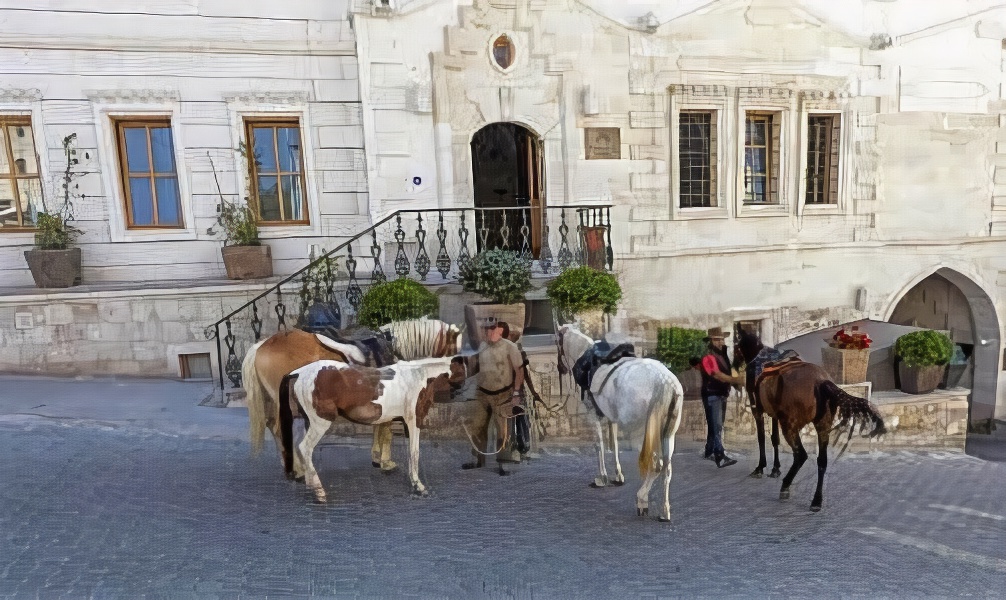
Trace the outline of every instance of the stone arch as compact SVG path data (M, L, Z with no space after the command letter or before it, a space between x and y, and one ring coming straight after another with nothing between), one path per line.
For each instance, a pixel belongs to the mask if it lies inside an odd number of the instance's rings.
M970 313L970 325L974 348L973 353L974 376L969 404L969 420L972 425L983 425L989 423L996 413L998 385L1001 361L1001 347L999 318L990 295L976 274L966 274L954 268L939 266L923 272L900 290L889 304L883 318L888 322L894 317L903 300L914 290L932 277L937 276L948 282L963 296Z

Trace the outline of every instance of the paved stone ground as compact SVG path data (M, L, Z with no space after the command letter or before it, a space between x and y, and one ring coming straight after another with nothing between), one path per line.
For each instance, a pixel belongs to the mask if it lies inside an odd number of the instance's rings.
M808 512L816 473L810 461L795 485L793 501L778 501L778 479L748 480L753 455L740 453L738 466L717 470L691 441L678 446L673 465L671 525L635 517L634 494L639 478L632 452L622 453L629 485L599 490L589 489L596 462L590 446L553 447L530 464L516 465L512 476L503 479L490 471L462 472L457 468L468 456L462 443L423 442L421 476L435 494L426 500L409 496L404 471L385 476L370 467L366 440L340 440L321 446L316 457L331 503L314 506L303 486L284 480L272 447L254 459L241 436L163 431L127 425L27 417L0 420L0 598L443 598L890 597L1000 596L1006 588L1006 506L1003 500L1006 466L951 452L901 451L848 454L830 466L823 513ZM405 457L405 440L395 438L395 457ZM242 424L244 412L233 410L231 419Z

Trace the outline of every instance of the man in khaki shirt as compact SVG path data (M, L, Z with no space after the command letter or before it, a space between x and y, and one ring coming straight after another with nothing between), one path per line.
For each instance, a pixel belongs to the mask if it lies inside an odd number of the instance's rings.
M520 393L524 383L523 358L517 345L503 337L504 329L503 323L490 318L483 324L487 338L478 350L477 398L480 404L471 423L473 429L472 440L476 449L484 452L487 442L490 419L495 420L497 436L496 447L497 471L501 476L510 474L502 466L504 441L508 427L507 417L512 415L513 408L520 403ZM475 461L463 464L462 469L482 468L485 462L485 456L474 449Z

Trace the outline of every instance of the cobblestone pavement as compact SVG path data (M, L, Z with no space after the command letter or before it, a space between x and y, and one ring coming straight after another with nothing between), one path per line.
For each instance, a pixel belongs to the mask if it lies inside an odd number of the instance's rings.
M462 443L423 441L420 473L435 495L424 499L409 496L405 472L384 476L370 466L366 440L336 440L321 446L315 457L331 503L314 506L303 486L284 480L272 447L253 459L245 440L152 432L148 429L24 419L0 422L0 598L235 598L346 597L428 598L885 597L1001 596L1006 585L1006 506L1003 501L1006 466L950 452L900 451L847 454L830 466L823 512L809 513L816 468L809 460L789 502L778 501L778 479L748 480L753 455L740 453L738 466L718 470L693 442L680 444L674 458L671 525L635 517L634 494L639 480L632 451L622 453L629 485L598 490L588 488L597 464L590 446L551 447L532 463L513 466L513 476L502 478L489 471L459 471L468 454ZM405 439L395 438L395 457L404 458Z

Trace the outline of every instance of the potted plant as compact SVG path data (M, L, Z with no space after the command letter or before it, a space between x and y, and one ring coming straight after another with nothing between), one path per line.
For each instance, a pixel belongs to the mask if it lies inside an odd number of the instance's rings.
M953 354L954 345L951 339L944 333L932 330L921 330L906 334L898 338L894 348L895 354L899 361L899 375L902 391L912 394L928 393L936 389Z
M207 153L217 188L220 203L217 208L217 223L220 227L224 237L224 246L220 249L228 278L237 280L262 278L272 276L273 268L270 246L262 244L260 240L256 214L253 210L247 197L240 203L232 202L226 199L222 193L212 157ZM212 228L209 233L215 233Z
M842 385L862 382L866 381L869 362L870 347L873 342L867 333L859 331L858 326L852 326L849 331L842 328L827 340L828 346L822 348L822 365L832 378L835 383Z
M596 339L603 335L603 315L614 313L618 302L621 298L622 291L616 279L612 274L585 266L565 270L549 283L546 291L553 308L565 315L570 315L581 330Z
M66 162L62 183L63 203L61 207L48 210L42 198L42 211L34 215L35 229L35 249L23 252L36 286L40 288L62 288L79 285L81 277L81 248L70 247L76 235L81 234L80 230L69 224L74 220L72 200L80 186L73 181L81 174L73 171L73 167L78 163L75 146L76 132L65 137L62 142Z
M465 292L473 292L489 299L489 302L465 305L465 315L469 341L473 349L477 349L483 340L483 329L479 326L488 316L509 323L511 332L511 339L515 341L519 339L525 324L525 307L523 303L524 296L531 288L531 278L530 265L518 252L502 249L492 249L478 253L471 261L465 263L459 270L458 278Z
M396 321L416 319L425 317L437 318L439 307L439 298L420 283L407 278L401 278L396 280L373 285L363 296L357 318L359 324L375 329L383 325Z

